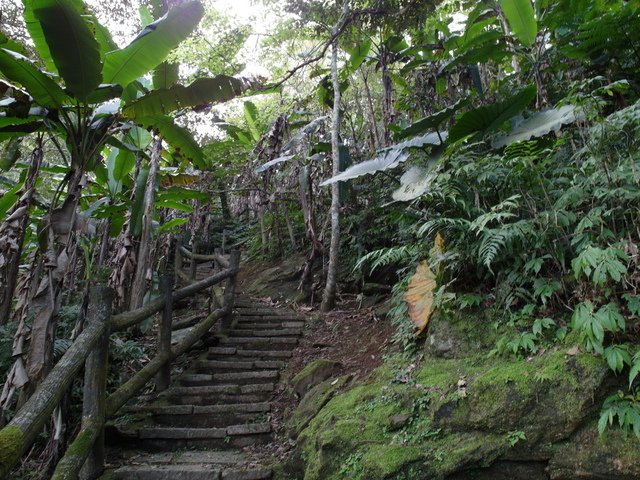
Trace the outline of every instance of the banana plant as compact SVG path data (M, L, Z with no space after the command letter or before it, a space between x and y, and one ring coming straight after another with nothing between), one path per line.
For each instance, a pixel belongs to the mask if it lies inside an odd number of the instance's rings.
M140 149L123 141L122 133L138 126L155 131L177 153L200 168L206 168L205 158L196 142L187 130L177 125L169 115L173 111L210 103L226 101L241 93L245 85L241 80L224 76L196 80L190 85L182 86L173 81L154 89L145 88L139 79L161 65L172 50L193 32L203 15L203 7L198 1L189 1L173 7L161 18L145 27L129 45L119 48L81 0L24 0L24 19L39 58L38 63L24 56L11 41L0 42L0 141L39 132L48 135L64 160L64 177L51 204L46 224L41 229L40 250L46 258L46 273L31 304L35 313L27 369L33 387L42 378L51 362L52 328L66 271L71 267L78 219L76 213L85 175L100 167L100 153L107 143L140 155ZM8 206L3 221L17 221L13 206ZM29 215L29 208L20 209L20 215Z

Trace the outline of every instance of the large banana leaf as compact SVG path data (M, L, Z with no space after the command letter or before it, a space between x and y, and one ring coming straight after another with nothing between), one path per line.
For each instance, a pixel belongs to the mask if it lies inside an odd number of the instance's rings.
M244 117L254 141L257 142L259 141L261 136L260 131L258 127L258 110L256 106L253 102L245 101L243 109Z
M84 101L89 93L93 91L100 84L102 67L100 55L100 47L91 30L71 0L39 0L33 10L33 14L40 24L53 61L66 86L78 100Z
M196 1L191 1L174 7L163 17L148 26L126 47L106 54L103 72L103 80L107 83L117 83L125 86L153 69L163 62L169 53L180 43L189 36L198 24L204 13L202 5Z
M207 166L202 150L191 134L188 130L175 124L171 118L167 116L155 115L157 116L151 116L136 118L136 122L145 127L156 130L163 139L182 155L192 160L196 167L203 169Z
M452 143L472 134L486 134L496 130L506 121L519 113L527 107L535 97L537 91L536 86L532 85L523 89L503 101L471 110L462 115L449 131L449 139Z
M178 83L179 79L179 75L178 64L175 63L163 62L155 68L152 77L154 89L169 89Z
M510 27L516 37L526 46L532 46L535 40L537 33L537 24L531 0L499 0L499 4Z
M242 82L232 77L221 75L213 78L206 78L198 79L188 86L176 85L168 89L155 90L131 102L123 108L123 116L133 118L166 114L181 108L193 107L202 104L223 102L231 99L242 92Z
M15 52L4 49L0 49L0 71L6 78L23 86L38 104L45 107L59 109L68 98L60 86L57 85L55 81L41 71L27 58Z
M514 142L528 140L533 137L539 137L547 134L552 131L557 133L564 124L572 123L581 117L578 110L572 105L566 105L559 108L539 112L533 115L520 124L509 134L497 137L492 143L493 148L499 148L510 144Z

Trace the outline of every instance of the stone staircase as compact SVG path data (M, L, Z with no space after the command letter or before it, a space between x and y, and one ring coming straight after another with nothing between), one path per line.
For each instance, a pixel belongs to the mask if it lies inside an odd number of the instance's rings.
M232 328L225 336L218 335L204 341L203 350L184 373L175 379L170 388L146 402L126 406L123 413L137 420L118 431L117 457L109 459L113 467L108 474L110 479L170 480L259 480L271 478L271 469L260 464L260 459L253 455L250 446L265 444L271 440L270 401L279 377L279 370L285 365L303 332L304 319L292 312L278 310L239 295L235 304Z

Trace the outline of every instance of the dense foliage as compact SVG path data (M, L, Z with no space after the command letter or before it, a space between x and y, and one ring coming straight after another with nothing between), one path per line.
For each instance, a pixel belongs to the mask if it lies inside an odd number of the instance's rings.
M99 277L117 289L119 309L136 308L153 295L173 238L210 247L225 243L246 246L249 254L271 259L302 252L299 301L314 301L326 278L329 252L331 191L326 187L337 183L341 218L340 289L359 293L364 285L393 286L391 318L397 328L396 341L409 352L418 352L425 335L416 336L413 291L416 268L429 277L429 307L423 309L420 331L451 311L481 311L502 337L487 355L530 357L568 341L604 359L618 378L620 391L603 403L600 431L614 423L640 436L639 259L640 107L640 16L637 0L475 0L347 2L329 8L325 2L299 1L262 2L282 17L258 42L250 25L195 2L135 2L144 30L121 49L87 6L77 0L3 1L0 55L0 370L9 376L0 405L9 416L18 390L29 394L82 325L88 286ZM114 355L124 364L144 361L144 351L126 333ZM272 78L242 78L250 42ZM327 57L333 46L339 60L332 70ZM110 15L126 17L132 8L115 8ZM240 95L254 96L213 108ZM333 158L341 173L333 176Z

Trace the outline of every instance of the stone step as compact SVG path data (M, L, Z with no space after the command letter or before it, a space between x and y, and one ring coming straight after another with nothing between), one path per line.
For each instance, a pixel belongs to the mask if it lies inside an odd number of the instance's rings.
M260 360L283 359L290 358L293 352L288 350L249 350L239 349L235 347L211 347L208 351L207 358L213 360L230 360L230 358L236 358L240 361L253 361Z
M300 321L282 321L278 322L265 322L261 323L253 322L237 322L235 329L238 330L254 330L283 329L295 328L300 329L304 328L306 322Z
M245 350L272 350L293 349L298 344L299 340L297 337L270 337L231 336L227 337L223 337L218 340L217 345L225 347L233 346L237 346Z
M140 428L136 434L140 442L139 446L145 449L171 451L187 448L218 448L222 449L268 443L271 437L271 423L260 423L242 424L216 428L190 428L153 426Z
M136 465L121 467L119 469L109 472L107 478L115 480L174 480L178 479L183 480L267 480L272 478L272 472L270 468L236 469L222 469L216 466L206 465L192 465L174 464L172 465Z
M196 405L151 405L133 406L125 407L124 411L130 413L150 413L156 415L191 415L227 413L261 413L270 411L270 403L266 402L248 403L202 406Z
M295 315L274 314L250 315L245 315L242 310L235 312L235 317L239 322L244 323L269 323L292 322L302 322L306 320L302 317Z
M195 369L200 373L234 371L251 371L263 369L280 369L284 367L284 362L275 360L254 360L253 358L243 357L236 360L200 360L195 363Z
M254 330L250 330L234 329L230 331L230 337L244 337L248 336L259 337L297 337L302 335L302 328L275 328L277 329Z
M234 308L233 310L243 317L271 317L283 319L287 319L292 318L299 319L302 317L294 312L281 310L266 308L250 308L239 306L234 304Z
M276 370L257 370L243 372L223 373L205 374L197 373L183 374L180 378L180 383L185 386L191 386L216 384L221 385L240 385L266 383L273 383L277 381L279 374Z
M273 390L268 391L238 394L217 394L195 395L188 395L180 397L175 397L172 399L172 403L178 405L198 405L202 406L235 404L242 403L259 403L269 401L273 394Z
M129 413L134 413L152 415L155 423L165 426L188 427L219 427L237 423L254 423L265 419L270 409L270 405L267 401L258 403L252 403L217 405L181 405L129 407L125 410Z

